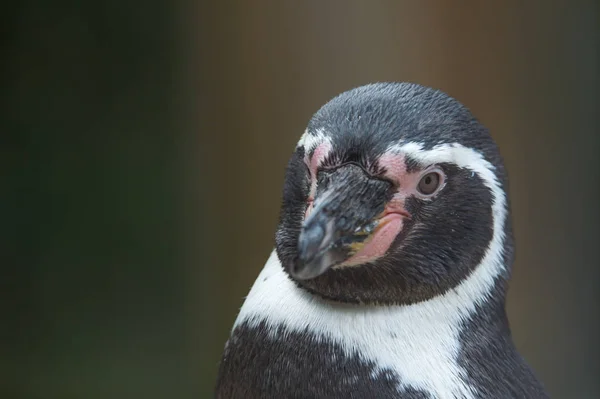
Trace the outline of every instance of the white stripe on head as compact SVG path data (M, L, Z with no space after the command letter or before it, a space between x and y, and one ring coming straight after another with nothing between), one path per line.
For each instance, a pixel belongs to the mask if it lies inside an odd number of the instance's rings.
M504 269L503 258L504 229L506 214L506 196L494 172L494 166L487 161L476 151L458 144L441 144L430 150L425 150L423 144L411 142L391 147L389 151L402 154L424 164L441 163L452 163L475 172L492 192L493 235L482 261L462 283L444 294L423 302L403 306L352 305L326 302L297 287L283 270L274 250L251 290L235 323L234 328L244 322L254 325L264 321L271 327L270 334L276 334L278 325L293 331L309 331L315 334L316 339L328 339L340 345L349 354L359 353L364 360L374 362L378 371L390 369L396 372L400 379L400 389L411 387L428 392L435 398L474 398L473 388L467 383L465 371L458 363L460 344L459 338L464 321L468 320L476 310L476 305L484 302L492 290L495 280Z
M302 135L295 148L304 147L305 153L309 153L312 150L318 145L325 141L329 141L330 143L330 138L325 135L323 129L318 129L311 133L307 129Z

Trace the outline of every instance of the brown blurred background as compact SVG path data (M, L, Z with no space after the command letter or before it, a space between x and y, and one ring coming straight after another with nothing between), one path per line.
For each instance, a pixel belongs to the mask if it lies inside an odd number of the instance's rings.
M517 257L509 300L509 314L518 347L537 371L554 398L600 398L599 368L600 168L599 94L599 6L593 1L470 2L348 1L237 1L233 2L110 0L98 3L26 0L7 5L2 14L2 125L0 129L0 247L1 251L0 398L209 398L221 352L239 307L272 248L285 164L312 113L337 93L373 81L410 81L440 88L467 105L492 132L502 150L510 174Z

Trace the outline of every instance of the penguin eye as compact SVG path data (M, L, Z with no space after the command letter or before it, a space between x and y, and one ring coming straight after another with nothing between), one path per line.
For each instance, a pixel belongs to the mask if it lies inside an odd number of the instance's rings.
M421 194L426 195L430 195L434 193L438 188L440 184L441 178L440 174L437 172L430 172L423 176L418 184L418 190Z

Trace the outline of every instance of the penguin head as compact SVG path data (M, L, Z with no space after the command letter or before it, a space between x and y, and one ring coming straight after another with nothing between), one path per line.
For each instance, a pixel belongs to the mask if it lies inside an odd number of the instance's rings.
M415 84L399 83L379 83L364 86L342 93L323 106L312 118L288 164L284 186L280 220L276 236L276 250L283 267L292 279L303 288L326 299L342 302L409 304L427 300L454 288L483 265L506 265L512 262L512 236L509 224L505 171L497 147L486 129L456 100L439 91Z

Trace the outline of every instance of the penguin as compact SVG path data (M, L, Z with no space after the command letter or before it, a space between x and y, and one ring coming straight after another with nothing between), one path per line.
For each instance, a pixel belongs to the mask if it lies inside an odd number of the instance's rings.
M293 153L286 169L279 223L275 235L275 247L241 307L220 362L215 398L465 398L548 398L548 393L514 345L505 308L506 296L514 252L507 175L499 150L486 128L461 103L441 91L413 83L374 83L352 89L333 98L314 114Z

